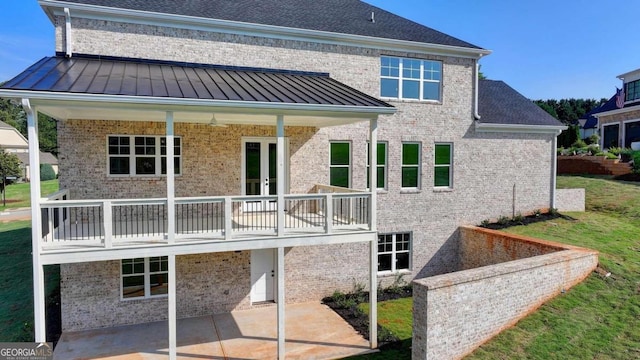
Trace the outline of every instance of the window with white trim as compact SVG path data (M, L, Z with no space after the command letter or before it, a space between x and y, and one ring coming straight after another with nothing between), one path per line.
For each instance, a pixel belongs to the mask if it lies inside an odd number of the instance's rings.
M401 187L405 189L418 189L420 186L420 153L421 155L420 143L412 142L402 142L402 164L401 183Z
M386 189L387 167L387 142L377 142L377 169L377 173L376 177L377 185L377 189ZM370 173L369 146L369 142L367 142L367 188L371 187L370 186Z
M380 91L381 97L387 98L400 99L428 100L437 101L441 100L442 61L391 57L387 56L381 56L381 78Z
M346 188L350 187L351 169L351 147L349 142L330 142L330 185L333 186L345 187Z
M452 168L453 148L451 143L435 143L435 148L434 180L434 187L452 187Z
M157 257L126 259L121 259L121 291L123 299L144 298L149 298L166 296L168 288L168 256Z
M624 84L625 92L625 100L626 102L635 100L640 99L640 80L636 80L634 81L628 82Z
M116 176L157 176L166 175L167 170L166 147L166 137L162 136L111 135L107 136L108 156L108 174ZM182 163L181 156L181 137L174 137L174 173L180 176Z
M391 273L403 270L410 270L411 232L403 233L381 234L378 235L378 272L391 272Z

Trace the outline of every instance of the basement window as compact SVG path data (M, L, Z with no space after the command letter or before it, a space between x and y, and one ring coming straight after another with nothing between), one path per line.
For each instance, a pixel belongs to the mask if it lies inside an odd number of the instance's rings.
M122 299L133 299L162 297L166 296L168 292L168 256L157 257L126 259L121 259L121 289Z

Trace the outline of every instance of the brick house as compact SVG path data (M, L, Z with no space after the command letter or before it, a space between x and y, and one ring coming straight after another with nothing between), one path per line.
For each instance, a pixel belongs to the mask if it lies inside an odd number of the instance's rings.
M594 123L599 132L602 148L617 147L624 147L629 148L634 147L640 150L640 68L617 76L622 82L622 88L604 104L591 112L589 120Z
M37 112L42 112L58 119L60 192L40 201L38 183L32 184L36 342L45 340L43 265L61 264L62 331L72 331L168 319L171 352L175 354L175 318L246 309L274 302L278 306L279 351L284 351L284 304L319 299L336 291L351 291L354 282L369 285L373 307L378 283L389 284L398 273L408 280L454 271L457 267L457 227L502 215L554 207L556 136L564 127L502 82L478 81L478 60L491 52L356 0L298 1L185 1L39 0L56 29L56 55L44 58L0 88L0 96L21 99L29 119L30 149L37 149ZM374 326L370 346L377 347Z

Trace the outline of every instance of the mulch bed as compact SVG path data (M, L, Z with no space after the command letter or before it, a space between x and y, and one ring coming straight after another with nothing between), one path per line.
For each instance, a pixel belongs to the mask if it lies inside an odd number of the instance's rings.
M557 219L559 218L567 220L575 220L575 219L565 215L560 214L556 212L549 212L547 213L533 214L522 218L517 220L509 219L505 221L492 223L488 224L482 224L481 227L490 229L495 230L499 230L513 226L533 224L534 223Z
M345 294L342 300L338 301L333 297L326 297L321 301L338 314L346 321L359 333L366 339L369 340L369 317L358 308L358 303L367 303L369 300L369 292L362 292L355 294ZM398 299L412 296L412 287L410 285L400 287L391 289L385 289L378 292L377 301L379 302ZM387 344L387 346L393 346L392 344L400 341L397 337L385 331L378 324L378 341L382 344ZM346 308L345 304L350 304Z
M614 177L615 180L627 181L636 182L640 182L640 173L630 173L626 174L620 175Z

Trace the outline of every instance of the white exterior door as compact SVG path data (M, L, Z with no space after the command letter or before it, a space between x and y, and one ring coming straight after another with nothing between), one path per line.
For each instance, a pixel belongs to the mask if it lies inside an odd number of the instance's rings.
M251 290L251 302L254 303L269 301L273 301L276 277L275 258L275 249L262 249L260 250L252 250L251 255L251 281L252 285Z
M243 138L242 145L242 187L243 195L264 196L273 196L277 195L277 183L279 180L277 177L277 161L276 138ZM243 211L247 212L256 211L276 211L276 199L272 200L267 200L245 201L243 205ZM288 153L287 146L285 146L285 160ZM285 174L287 173L285 163Z

